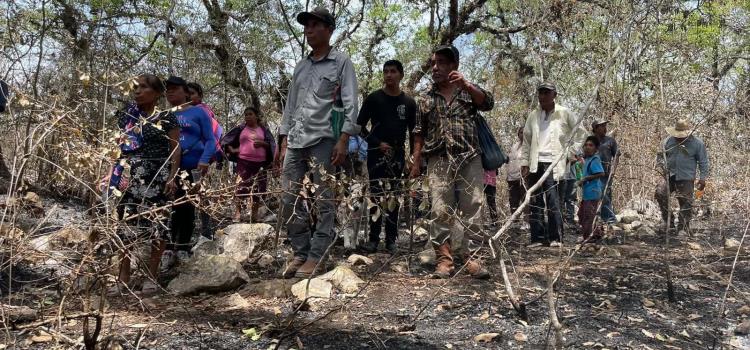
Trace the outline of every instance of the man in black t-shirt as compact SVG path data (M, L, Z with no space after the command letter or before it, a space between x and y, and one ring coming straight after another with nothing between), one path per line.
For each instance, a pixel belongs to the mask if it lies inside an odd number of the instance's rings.
M385 238L386 248L391 254L395 254L397 250L396 242L398 226L399 199L402 182L405 177L405 148L407 131L411 132L415 125L416 105L414 100L401 91L400 83L404 76L402 63L396 60L386 61L383 67L383 75L384 87L372 93L364 100L357 122L362 128L362 134L368 143L367 163L373 200L378 206L372 208L371 213L375 219L370 221L370 230L369 241L364 248L367 252L374 253L378 248L383 217L386 217ZM368 121L372 126L367 128Z

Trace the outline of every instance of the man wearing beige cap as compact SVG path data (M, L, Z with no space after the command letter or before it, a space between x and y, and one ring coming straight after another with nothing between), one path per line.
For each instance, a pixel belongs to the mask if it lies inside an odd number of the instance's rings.
M578 118L567 108L555 103L557 92L555 84L545 80L537 89L539 107L528 114L524 128L522 148L520 161L522 174L531 186L540 180L542 176L549 168L553 167L552 174L545 179L541 187L533 193L530 204L531 210L530 222L531 234L529 247L536 247L544 245L559 247L562 243L562 220L559 200L556 185L563 178L568 170L568 161L575 160L576 153L580 151L586 133L584 129L578 125ZM572 144L568 143L572 136ZM545 222L545 211L547 215Z
M657 156L657 165L664 175L664 179L656 189L655 197L660 207L662 218L665 223L669 222L669 229L674 229L674 218L669 213L668 198L672 192L676 192L680 208L678 233L682 231L688 232L692 213L693 195L697 169L700 173L697 183L698 190L704 189L709 172L709 162L705 145L701 139L693 135L693 130L686 120L678 120L674 127L667 127L666 130L669 135L662 143L661 148Z

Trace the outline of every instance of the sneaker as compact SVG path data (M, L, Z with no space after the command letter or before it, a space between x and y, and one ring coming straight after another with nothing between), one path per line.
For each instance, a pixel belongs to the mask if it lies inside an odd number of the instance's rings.
M379 242L368 241L368 242L363 245L362 248L363 251L370 254L375 253L377 252L379 244Z
M165 250L161 257L160 266L160 270L163 271L167 271L172 268L175 264L177 260L177 258L173 250Z
M544 244L541 242L533 242L525 247L529 248L533 248L542 247Z
M190 259L190 255L188 251L181 250L179 251L178 251L176 255L179 262L179 264L185 264Z
M398 248L396 242L386 242L385 248L389 253L391 255L396 255L398 250Z
M549 246L554 248L558 247L562 247L563 246L562 242L558 241L552 241Z

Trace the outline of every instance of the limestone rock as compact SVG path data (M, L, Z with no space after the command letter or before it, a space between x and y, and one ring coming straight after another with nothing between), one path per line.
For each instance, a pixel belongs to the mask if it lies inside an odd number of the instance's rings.
M639 213L632 209L626 209L622 211L617 216L619 222L623 224L630 224L636 221L639 221L640 219Z
M436 257L434 249L430 248L424 250L418 254L419 261L422 266L434 266L435 264Z
M372 259L368 257L362 255L356 254L351 254L347 259L348 262L353 266L364 265L368 265L368 266L374 263Z
M267 268L273 265L275 261L275 259L272 255L268 254L263 254L257 261L258 266L262 268Z
M746 335L750 334L750 319L745 319L744 321L735 328L734 333L740 335Z
M660 220L660 210L657 203L649 199L643 198L632 198L626 203L625 208L633 210L637 213L641 215L645 218L652 221L656 221Z
M250 283L243 290L250 294L270 298L282 298L292 296L291 288L295 281L288 279L274 279L270 280L258 281L258 283Z
M726 249L735 249L739 247L740 243L741 242L733 238L727 238L724 245Z
M744 305L737 310L738 314L743 315L750 315L750 305Z
M321 280L328 281L340 291L346 293L356 293L359 289L360 285L365 282L357 276L349 267L340 265L327 273L315 278Z
M236 288L249 281L249 277L243 269L240 263L232 258L224 256L205 255L192 258L182 269L182 272L174 279L169 283L168 288L170 291L180 295L187 295L205 292L218 292L230 290Z
M311 279L313 280L304 279L294 284L291 288L291 292L298 300L303 301L308 297L313 298L329 299L331 297L333 285L329 282L318 278ZM309 290L308 287L308 280L309 282Z
M274 228L270 225L262 223L252 224L246 224L242 223L227 226L223 231L223 235L219 235L222 249L222 255L229 257L240 263L245 262L252 253L264 243L273 237Z
M642 226L643 225L641 221L635 220L637 221L634 221L630 224L632 229L635 230L636 230Z

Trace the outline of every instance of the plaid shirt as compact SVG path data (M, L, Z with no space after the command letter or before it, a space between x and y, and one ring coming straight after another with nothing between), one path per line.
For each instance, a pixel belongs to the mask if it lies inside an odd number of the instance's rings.
M417 112L414 133L423 135L425 144L422 150L425 156L447 156L453 165L460 166L482 152L479 145L475 119L478 115L478 111L490 111L494 105L494 99L491 93L477 86L485 95L485 102L481 105L476 105L468 92L462 89L455 92L450 102L446 100L437 90L437 86L433 86L430 90L420 95L417 100Z

